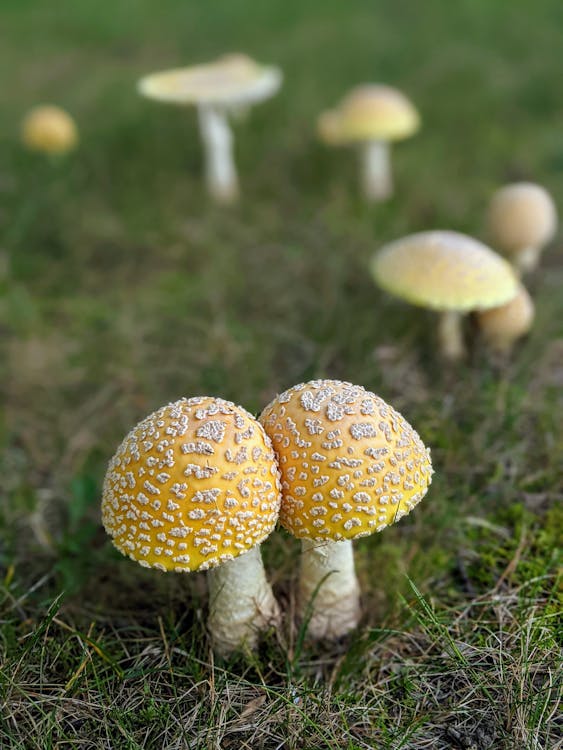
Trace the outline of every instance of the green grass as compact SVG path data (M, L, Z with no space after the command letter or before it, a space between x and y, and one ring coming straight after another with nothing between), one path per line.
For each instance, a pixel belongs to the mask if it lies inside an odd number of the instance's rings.
M0 134L0 384L4 405L0 431L0 747L8 749L265 748L538 749L561 747L558 557L562 535L563 451L563 263L559 238L529 283L537 305L537 326L503 369L492 365L474 333L471 360L453 371L442 366L433 348L432 318L377 292L365 268L376 246L411 231L445 226L485 238L483 217L492 189L510 179L531 179L546 185L560 202L563 194L563 148L559 82L563 9L560 0L426 2L389 0L374 3L307 0L263 3L117 0L107 7L89 0L3 0L0 56L3 114ZM106 463L124 434L149 411L182 395L219 394L257 413L276 392L305 379L324 376L352 380L380 394L402 412L431 447L436 473L429 496L409 519L355 546L365 615L358 632L344 643L326 647L303 644L290 616L282 632L267 635L257 656L224 662L213 658L205 628L207 598L203 576L166 576L139 568L112 550L99 523L99 496ZM194 114L145 102L135 94L134 81L146 72L239 49L285 69L284 89L237 128L237 155L243 187L243 202L228 211L210 205L201 188L201 153ZM359 201L354 153L324 150L314 139L314 117L353 84L378 79L404 88L421 109L424 129L394 150L397 194L390 203L370 210ZM27 108L44 100L66 106L79 121L81 149L56 164L24 152L18 144L18 124ZM284 612L293 612L298 546L281 531L268 540L263 552Z

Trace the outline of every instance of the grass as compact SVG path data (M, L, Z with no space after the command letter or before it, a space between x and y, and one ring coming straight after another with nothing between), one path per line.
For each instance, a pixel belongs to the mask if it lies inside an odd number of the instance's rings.
M563 155L559 82L562 6L558 0L515 0L509 5L479 0L363 3L308 0L250 4L235 0L212 4L117 0L107 9L89 0L5 0L1 12L0 78L5 96L0 145L0 386L5 406L1 420L0 579L0 747L8 749L265 748L538 749L562 747L559 699L561 687L559 558L563 464L563 257L559 238L530 282L538 312L536 328L503 369L491 364L476 337L470 361L456 370L444 369L433 350L432 318L376 292L365 269L375 247L407 232L443 226L484 237L483 216L492 189L510 179L531 179L546 185L559 200L563 194ZM283 632L267 634L259 654L223 662L213 658L205 629L206 595L203 577L162 576L136 567L112 550L98 521L100 488L107 461L125 432L147 412L182 395L219 394L258 412L279 389L321 375L352 380L378 393L404 413L432 449L436 473L429 496L409 519L355 546L365 614L360 629L346 643L317 647L304 642L290 617ZM201 155L194 114L152 105L135 96L134 81L149 71L239 48L285 69L285 88L237 128L237 149L245 200L227 211L209 205L201 189ZM423 113L424 131L395 149L397 197L373 211L358 200L353 153L325 151L314 139L315 115L360 80L395 83L411 95ZM23 152L17 141L20 117L38 101L54 101L74 112L83 138L78 153L55 164ZM298 546L280 531L263 548L283 610L292 613Z

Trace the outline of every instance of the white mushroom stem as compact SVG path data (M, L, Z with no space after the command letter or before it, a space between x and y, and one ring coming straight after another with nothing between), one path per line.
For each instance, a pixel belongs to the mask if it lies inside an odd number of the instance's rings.
M463 339L462 320L460 313L453 311L444 311L440 315L438 327L438 331L440 350L443 356L448 360L455 361L462 359L465 355L466 351Z
M531 272L537 268L541 251L540 247L530 247L532 246L519 249L518 251L512 254L512 261L518 273L521 274Z
M307 632L314 639L335 639L344 635L356 627L360 618L359 587L355 572L352 542L348 540L335 542L331 541L323 542L303 540L299 592L298 614L302 620L308 620Z
M205 151L205 167L206 181L209 193L218 203L231 203L238 198L238 180L233 152L233 137L226 113L219 108L209 105L200 105L198 109L200 129Z
M392 194L393 190L389 142L376 140L364 143L361 148L361 167L362 191L365 199L371 202L377 202L387 200Z
M242 647L253 649L257 644L259 632L279 623L280 615L279 608L266 577L259 544L247 552L209 571L207 575L210 605L208 625L215 649L220 655L226 655Z

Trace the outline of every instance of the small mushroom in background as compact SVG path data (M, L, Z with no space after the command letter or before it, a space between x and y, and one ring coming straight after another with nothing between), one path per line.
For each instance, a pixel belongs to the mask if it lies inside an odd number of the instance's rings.
M308 621L308 634L315 639L335 639L355 628L360 618L359 585L355 573L352 540L382 530L410 512L426 493L433 473L429 452L416 432L401 415L377 396L360 386L333 380L316 380L294 386L276 397L264 410L259 418L278 456L282 485L281 525L303 542L299 585L298 612L302 621Z
M23 119L21 130L21 138L24 145L30 150L40 152L54 156L62 155L74 149L78 142L78 131L74 119L64 110L57 106L51 105L40 105L30 110Z
M464 313L477 310L484 310L504 304L514 298L518 290L518 280L510 264L492 250L472 237L448 230L437 230L417 233L390 243L375 253L370 264L372 274L377 284L386 291L413 304L440 312L438 331L440 351L445 358L453 361L461 359L465 354L461 321Z
M226 204L234 202L239 196L238 178L233 153L233 137L228 116L240 119L253 104L271 97L278 91L282 81L282 73L278 68L260 65L244 54L237 53L221 57L215 62L155 73L141 79L138 85L139 92L150 99L181 105L193 105L197 107L201 134L205 151L205 172L208 191L216 202Z
M531 329L535 315L535 307L533 301L524 286L520 285L517 295L506 304L476 313L476 319L480 330L487 344L494 352L504 355L509 354L516 341L527 334Z
M260 553L260 545L276 526L281 501L278 469L270 440L259 423L241 407L218 398L196 397L171 403L148 416L129 433L110 462L103 486L102 517L104 527L118 550L145 567L184 573L207 570L210 602L209 629L216 652L225 655L244 646L252 648L256 645L258 632L279 621L279 609L267 580Z
M511 261L521 274L534 270L537 266L540 254L547 243L554 237L557 226L557 214L554 202L550 195L542 186L532 183L521 182L508 185L496 191L491 200L488 212L488 228L493 242Z
M375 202L387 200L393 194L393 185L390 158L390 143L410 137L420 128L420 118L418 112L409 100L397 89L379 84L366 84L355 87L341 102L337 108L322 113L318 120L318 131L320 139L329 146L335 146L356 144L360 147L362 193L368 202Z

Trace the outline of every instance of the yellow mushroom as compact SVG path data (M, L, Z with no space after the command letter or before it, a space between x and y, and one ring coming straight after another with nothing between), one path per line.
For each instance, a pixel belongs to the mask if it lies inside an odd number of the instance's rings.
M127 435L109 464L103 487L102 516L104 527L118 550L143 566L163 571L187 572L209 569L210 614L209 629L217 651L224 654L244 645L254 647L258 631L277 620L278 608L264 572L259 546L275 527L281 501L278 469L270 441L259 423L241 407L218 398L196 397L171 403L148 416Z
M476 318L483 337L491 349L500 353L508 354L518 339L526 335L531 329L535 314L535 306L527 290L521 284L517 295L506 304L476 313Z
M270 438L278 457L282 486L281 525L303 542L299 592L299 613L303 620L312 604L312 615L308 625L309 634L315 638L337 638L357 626L359 615L359 588L355 573L351 540L380 531L410 512L425 494L431 481L432 469L429 452L416 432L401 415L379 397L359 386L333 380L315 380L295 386L279 395L264 409L259 419Z
M555 204L551 196L542 186L532 183L521 182L508 185L496 191L491 200L488 213L488 226L493 241L511 261L521 273L529 272L537 267L539 257L545 245L554 237L557 226L557 216Z
M53 105L41 105L30 110L23 120L21 133L22 141L28 149L52 155L61 155L75 148L78 142L78 131L74 120L65 110Z
M157 101L186 106L197 106L200 130L205 150L205 170L208 190L213 199L220 203L230 203L236 200L239 193L238 178L233 153L233 139L228 117L233 114L237 116L253 104L273 96L278 90L282 81L282 74L278 68L260 65L247 56L239 53L224 56L213 62L150 74L139 81L138 90L144 96Z
M503 304L513 298L518 290L518 281L509 263L485 245L471 237L456 232L443 230L417 233L390 243L375 253L371 262L371 271L375 280L381 288L413 304L441 312L438 332L441 352L447 359L454 360L462 358L465 351L461 327L461 315L472 310L483 310Z
M390 142L401 140L412 136L420 128L420 117L412 103L397 89L379 84L365 84L355 87L341 102L337 108L322 113L318 120L318 133L321 140L329 146L358 144L360 148L362 187L364 197L371 202L382 201L391 196L393 191L389 147Z

